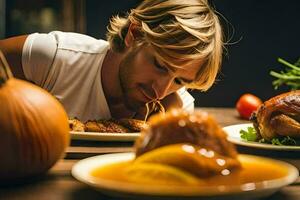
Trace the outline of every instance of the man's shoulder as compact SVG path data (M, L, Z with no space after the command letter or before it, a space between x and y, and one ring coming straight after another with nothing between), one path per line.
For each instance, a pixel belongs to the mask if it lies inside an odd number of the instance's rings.
M72 32L53 31L48 34L50 34L54 36L56 41L57 41L57 45L58 49L63 49L75 51L79 51L89 53L102 53L108 46L109 45L107 41L99 39L97 39L88 35Z
M194 103L195 99L193 97L187 90L185 87L180 88L182 89L177 90L177 94L180 98L183 104L182 107L185 110L191 112L194 110Z

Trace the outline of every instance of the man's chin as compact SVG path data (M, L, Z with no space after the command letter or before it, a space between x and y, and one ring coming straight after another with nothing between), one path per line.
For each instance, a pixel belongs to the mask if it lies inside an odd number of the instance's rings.
M142 108L140 107L145 107L146 102L142 102L137 100L132 100L134 99L127 98L127 101L125 101L125 105L129 110L137 112L138 111Z

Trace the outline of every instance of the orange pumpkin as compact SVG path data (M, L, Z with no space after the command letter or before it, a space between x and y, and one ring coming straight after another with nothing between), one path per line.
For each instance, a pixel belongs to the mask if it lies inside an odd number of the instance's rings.
M49 93L41 88L31 83L13 78L12 74L2 53L0 52L1 61L0 64L0 164L0 181L17 181L22 179L39 175L44 173L50 168L62 157L66 147L68 146L70 140L67 114L61 104Z

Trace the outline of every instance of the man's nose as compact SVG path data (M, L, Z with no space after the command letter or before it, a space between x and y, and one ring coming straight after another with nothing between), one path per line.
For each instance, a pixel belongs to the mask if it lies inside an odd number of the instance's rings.
M153 89L155 90L156 96L157 99L161 99L165 97L168 93L171 87L173 81L172 77L168 76L163 76L165 77L161 77L156 80L155 81L154 87Z

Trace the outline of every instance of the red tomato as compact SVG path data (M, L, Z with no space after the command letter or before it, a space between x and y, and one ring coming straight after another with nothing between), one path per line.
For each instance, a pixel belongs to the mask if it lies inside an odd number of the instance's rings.
M250 117L252 112L256 111L258 108L262 103L261 98L260 100L257 96L250 94L243 94L239 99L236 104L236 108L242 118L249 120Z

